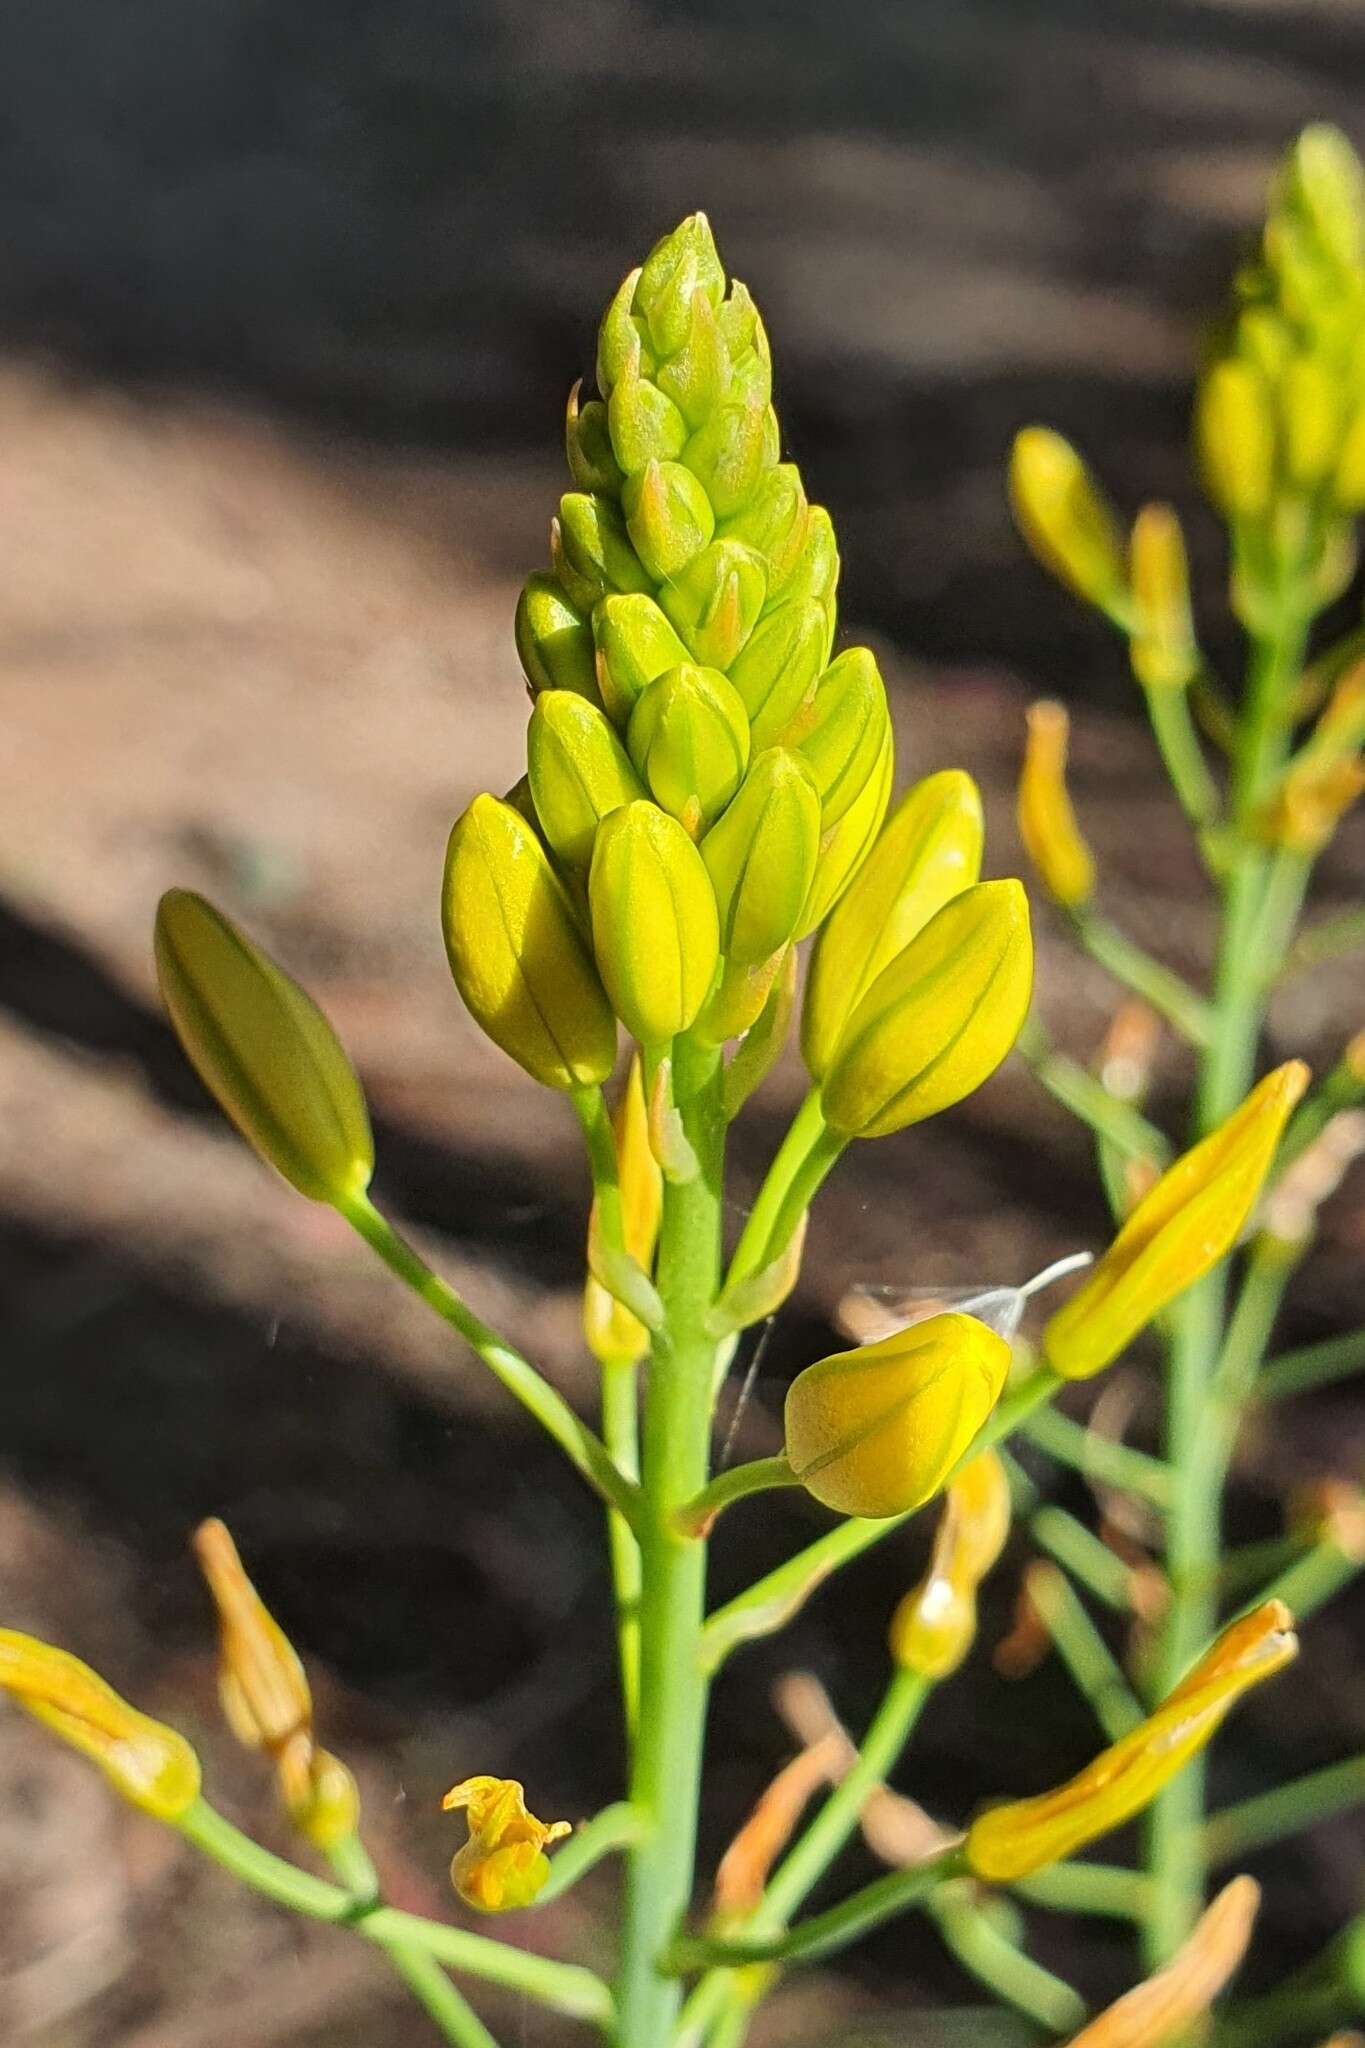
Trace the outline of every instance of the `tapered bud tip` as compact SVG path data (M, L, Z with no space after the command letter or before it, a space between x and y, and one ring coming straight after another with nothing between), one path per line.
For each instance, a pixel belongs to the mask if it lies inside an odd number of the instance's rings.
M639 800L613 812L598 829L589 881L593 942L599 969L617 1015L641 1046L662 1047L693 1022L708 994L720 955L717 902L701 855L681 823L652 803Z
M737 790L748 763L750 742L748 718L736 689L720 671L685 662L659 676L642 692L631 715L626 739L631 758L658 803L685 824L694 837L724 810Z
M908 1511L933 1496L967 1450L999 1398L1009 1367L1009 1347L994 1331L970 1316L948 1313L933 1317L877 1343L825 1358L801 1373L789 1388L785 1408L785 1450L794 1474L815 1498L840 1513L880 1519Z
M1008 1478L996 1452L987 1449L971 1459L949 1486L936 1533L928 1573L898 1606L890 1626L890 1653L900 1668L938 1683L951 1674L965 1658L976 1632L976 1589L1003 1549L1009 1531L1011 1502Z
M514 621L514 638L523 670L532 694L549 689L570 689L595 702L598 698L592 629L587 617L567 598L553 575L537 574L528 579L519 598Z
M181 1044L206 1086L252 1147L301 1193L315 1200L341 1204L363 1193L373 1172L373 1147L367 1108L358 1078L329 1023L305 991L270 960L231 920L194 892L175 888L162 897L156 916L154 938L156 968L163 999Z
M1017 823L1021 838L1041 881L1054 900L1068 909L1078 908L1092 896L1096 877L1093 857L1078 825L1065 779L1070 720L1061 704L1043 700L1030 707L1027 716L1028 736L1017 796Z
M646 793L606 714L574 692L550 690L539 695L528 726L527 751L530 784L537 819L552 850L566 866L586 872L599 822L612 810Z
M1041 563L1084 600L1113 615L1122 613L1126 602L1126 579L1121 536L1115 515L1075 449L1057 432L1037 425L1020 430L1013 443L1009 471L1009 497L1020 532Z

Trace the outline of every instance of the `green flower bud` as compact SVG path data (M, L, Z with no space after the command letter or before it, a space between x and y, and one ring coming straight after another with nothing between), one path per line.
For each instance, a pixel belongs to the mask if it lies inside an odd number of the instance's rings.
M1268 510L1275 485L1275 427L1268 388L1256 370L1247 363L1226 359L1212 366L1199 388L1196 411L1196 439L1205 488L1214 505L1229 519L1259 518Z
M885 690L874 656L865 648L851 648L839 656L825 672L817 686L813 700L791 732L790 739L812 773L821 796L825 829L837 823L871 778L880 759L883 742L890 723Z
M688 651L653 598L640 594L606 596L595 608L592 621L597 650L597 677L604 705L618 726L625 725L642 690L664 671L688 660Z
M749 725L739 695L721 672L684 663L660 675L640 696L630 718L627 741L631 758L656 800L696 837L726 807L738 788L749 759Z
M1306 128L1292 147L1285 168L1286 198L1300 211L1327 259L1344 271L1358 271L1365 263L1365 170L1346 136L1332 124L1316 123Z
M1032 955L1027 899L1019 881L981 883L953 898L875 979L844 1026L824 1080L821 1099L826 1122L844 1138L885 1136L948 1108L981 1086L1008 1054L1025 1020L1031 991Z
M599 399L580 405L582 380L577 380L570 393L566 413L566 456L574 481L582 491L599 493L614 497L619 495L623 478L611 445L606 406Z
M630 539L650 575L660 583L672 578L710 542L715 527L712 507L699 480L682 463L652 461L627 480L622 497Z
M1332 485L1332 495L1337 507L1348 513L1357 513L1365 509L1365 405L1361 405L1351 418L1343 435Z
M525 676L533 693L548 689L572 690L593 702L599 702L593 633L588 618L569 600L555 577L539 572L529 578L518 600L514 625L515 643Z
M726 519L744 507L770 460L766 401L748 398L718 406L682 448L682 458L703 484L717 516Z
M732 279L728 295L718 308L717 315L719 329L733 360L738 359L753 346L759 323L757 309L746 285L737 279Z
M706 214L699 212L689 217L656 244L639 273L632 310L645 321L653 346L660 356L673 356L684 348L690 333L692 300L699 291L717 308L725 290L725 277Z
M308 1199L339 1204L364 1193L373 1171L373 1142L362 1088L338 1038L311 998L219 911L194 892L176 889L164 895L158 907L154 938L156 968L162 996L180 1042L203 1082L257 1153Z
M596 383L604 399L608 399L619 376L628 370L638 375L652 376L657 365L655 355L646 344L646 329L643 321L635 316L632 309L641 272L638 268L625 278L608 307L600 327L596 360Z
M782 739L812 696L826 661L827 621L823 606L809 599L784 604L762 618L729 670L730 679L741 696L749 716L754 746L766 746Z
M616 1022L583 939L568 896L538 837L512 807L487 794L478 796L458 820L450 836L443 886L442 921L450 968L465 1006L487 1036L536 1079L564 1091L601 1083L610 1073L616 1057Z
M819 937L812 958L802 1014L802 1055L816 1081L827 1072L845 1024L874 979L949 901L978 880L983 840L983 821L979 793L969 775L950 769L922 781L907 793Z
M528 728L527 743L529 778L537 816L550 847L566 866L587 871L599 820L621 805L646 794L607 716L582 698L566 691L547 691L537 699Z
M643 1047L662 1046L691 1025L706 998L717 967L720 946L716 902L701 855L681 825L651 802L637 801L609 814L598 829L589 882L593 940L598 966L618 1016Z
M701 849L719 908L721 952L731 961L750 968L767 961L794 935L814 874L821 832L819 796L808 771L795 755L781 748L769 748L757 756L733 800L703 841Z
M781 464L763 473L743 508L723 525L721 537L741 541L763 557L768 570L768 604L781 595L783 583L796 567L806 537L808 506L800 475L794 464Z
M757 623L765 597L766 577L760 557L734 541L713 541L659 594L662 608L698 663L727 672Z
M731 380L732 364L712 302L702 291L694 292L690 305L690 331L684 347L659 369L656 380L661 390L672 400L692 428L699 426L724 399Z
M799 598L813 598L832 607L838 583L839 559L833 525L828 512L823 506L811 506L801 549L794 566L782 582L780 596L784 604Z
M1286 366L1280 388L1281 427L1285 466L1291 484L1305 491L1315 490L1330 475L1341 441L1341 396L1338 384L1324 363L1314 356L1296 356Z
M585 612L610 592L647 592L653 587L632 546L619 508L610 499L597 494L569 493L561 499L559 518L551 524L551 553L556 575L572 601Z
M607 404L607 416L613 452L625 475L632 475L653 460L671 460L680 454L687 439L687 425L680 411L656 384L626 366L616 381Z
M799 941L820 926L855 878L880 834L894 779L894 737L888 724L878 764L860 796L832 829L824 831L815 878L795 936Z

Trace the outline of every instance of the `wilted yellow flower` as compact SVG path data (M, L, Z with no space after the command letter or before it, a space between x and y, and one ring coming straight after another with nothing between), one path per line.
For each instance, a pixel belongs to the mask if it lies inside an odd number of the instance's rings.
M872 1519L908 1512L931 1497L969 1447L999 1398L1009 1369L1010 1347L983 1323L965 1314L947 1313L924 1320L877 1343L826 1357L801 1372L788 1389L784 1418L785 1452L795 1477L817 1500L841 1513Z
M336 1203L363 1194L373 1172L373 1142L362 1088L335 1032L309 996L219 911L194 892L176 889L161 897L155 924L155 961L163 999L180 1041L202 1080L252 1147L300 1192L311 1199Z
M633 1057L614 1121L619 1183L621 1193L624 1251L648 1274L652 1260L662 1212L662 1175L650 1144L641 1063L638 1055ZM649 1348L650 1336L644 1325L590 1274L585 1284L583 1317L586 1340L594 1356L605 1366L627 1366L637 1363Z
M531 1905L550 1877L550 1865L544 1849L573 1832L570 1822L542 1823L527 1811L523 1786L517 1781L478 1775L455 1786L442 1800L442 1811L465 1810L470 1837L451 1862L451 1880L463 1903L482 1913L498 1913Z
M1003 1549L1010 1523L1010 1491L1004 1468L995 1451L985 1450L972 1459L949 1485L935 1536L928 1572L898 1605L890 1626L891 1655L899 1667L939 1683L962 1663L976 1634L976 1589Z
M1192 621L1187 554L1178 516L1168 504L1150 504L1142 508L1134 523L1130 544L1130 572L1133 612L1130 652L1134 673L1145 690L1184 689L1192 681L1200 665Z
M701 855L681 823L651 802L637 801L613 812L598 829L589 885L593 939L598 966L617 1015L642 1046L659 1048L692 1024L708 993L719 958L719 929L716 899Z
M1075 449L1058 432L1033 425L1016 434L1011 454L1008 482L1011 504L1020 532L1041 563L1084 600L1113 615L1122 613L1128 601L1121 534L1115 514Z
M1086 1378L1108 1365L1152 1318L1210 1270L1233 1247L1268 1174L1286 1122L1308 1083L1309 1069L1300 1061L1290 1061L1265 1077L1227 1121L1174 1163L1135 1208L1118 1235L1076 1294L1048 1321L1041 1344L1049 1365L1065 1378Z
M485 793L477 797L453 827L447 854L442 900L442 922L451 971L466 1007L489 1038L541 1083L563 1090L600 1083L611 1071L616 1056L616 1023L564 888L536 834L514 808Z
M928 777L907 791L821 932L812 956L802 1014L801 1043L806 1066L817 1081L825 1074L844 1024L875 978L946 903L978 880L984 829L979 794L972 778L957 769Z
M1260 1899L1260 1887L1248 1876L1234 1878L1204 1912L1193 1931L1166 1967L1126 1994L1077 2034L1066 2048L1162 2048L1184 2039L1193 2024L1205 2016L1240 1965L1246 1953Z
M1117 1828L1143 1809L1211 1738L1239 1696L1290 1663L1298 1651L1290 1613L1282 1602L1271 1600L1229 1628L1152 1715L1063 1786L1035 1798L990 1809L972 1824L965 1841L965 1858L973 1874L992 1883L1008 1883L1062 1860L1089 1842Z
M1094 892L1095 863L1077 822L1065 781L1069 725L1068 714L1059 703L1044 699L1031 706L1027 714L1028 738L1017 793L1017 821L1021 839L1048 893L1062 906L1071 910L1085 903Z
M116 1792L129 1803L162 1822L175 1824L198 1799L201 1770L196 1754L180 1734L133 1709L84 1663L66 1652L14 1630L0 1629L0 1691L97 1765Z
M1027 901L1021 884L1012 880L979 884L954 897L875 979L844 1026L823 1083L821 1101L826 1122L842 1137L884 1136L944 1110L978 1088L1005 1058L1022 1028L1032 987L1032 950Z
M244 1569L231 1534L221 1521L211 1518L196 1530L193 1548L218 1612L220 1649L219 1692L224 1715L234 1735L246 1747L265 1751L274 1763L284 1807L300 1834L324 1851L356 1832L360 1798L348 1767L314 1743L312 1695L298 1654L261 1600Z
M1247 361L1228 358L1213 365L1200 384L1196 410L1196 442L1206 491L1218 510L1231 520L1260 518L1269 508L1275 484L1275 424L1269 390L1259 371Z

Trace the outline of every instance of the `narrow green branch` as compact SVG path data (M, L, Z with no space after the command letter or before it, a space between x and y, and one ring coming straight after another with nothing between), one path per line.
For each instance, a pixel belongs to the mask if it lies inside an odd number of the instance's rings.
M1053 2033L1069 2033L1081 2024L1086 2014L1086 2004L1073 1987L1027 1955L999 1925L1000 1904L981 1905L969 1885L943 1885L925 1904L945 1943L965 1970L1004 2002Z
M499 2048L495 2039L437 1961L422 1948L396 1939L382 1943L393 1970L446 2038L458 2048ZM366 1909L378 1903L380 1886L375 1868L358 1836L352 1835L335 1846L327 1858L340 1881Z
M698 1969L772 1961L785 1963L810 1962L838 1952L882 1924L922 1904L936 1887L965 1873L960 1850L954 1847L922 1865L892 1873L873 1882L838 1905L780 1934L768 1936L739 1936L734 1939L702 1936L678 1938L666 1952L662 1966L669 1974L684 1975Z
M1205 1848L1210 1865L1233 1863L1277 1841L1309 1829L1321 1821L1365 1803L1365 1756L1358 1756L1317 1771L1222 1810L1211 1817L1204 1831Z
M788 1241L809 1201L843 1148L826 1129L821 1108L820 1088L810 1089L788 1130L757 1195L725 1277L721 1295L732 1293L740 1283L772 1262Z
M1054 1568L1036 1566L1028 1581L1030 1598L1073 1682L1091 1707L1105 1735L1112 1741L1120 1740L1142 1722L1142 1711L1118 1664L1065 1575Z
M1045 1090L1095 1133L1127 1158L1160 1168L1168 1161L1171 1149L1163 1134L1134 1108L1109 1092L1083 1065L1055 1049L1037 1018L1031 1015L1014 1048L1025 1061Z
M1284 1354L1270 1362L1260 1374L1255 1387L1256 1398L1262 1402L1292 1397L1330 1386L1365 1370L1365 1328L1344 1336L1326 1339Z
M570 1099L584 1134L594 1192L594 1219L589 1238L589 1265L599 1283L650 1331L658 1331L663 1318L663 1306L653 1282L627 1248L615 1136L600 1086L573 1090Z
M486 1323L482 1322L372 1205L367 1196L353 1197L340 1213L400 1279L461 1335L509 1393L539 1422L576 1468L632 1528L639 1525L639 1490L617 1467L599 1438L585 1425L558 1391Z
M1320 921L1301 934L1290 949L1276 982L1277 986L1318 965L1349 954L1365 946L1365 906L1359 906Z
M1150 1884L1144 1874L1121 1867L1068 1860L1014 1881L1010 1889L1019 1896L1048 1910L1090 1916L1139 1921L1144 1917L1150 1906Z
M607 1515L609 1556L616 1623L623 1713L628 1737L634 1733L638 1711L639 1673L639 1606L641 1586L640 1544L628 1521L612 1506ZM610 1457L626 1479L637 1483L639 1471L639 1406L637 1365L615 1361L601 1365L601 1413L604 1445Z
M1149 1003L1192 1047L1207 1048L1215 1034L1214 1015L1208 1002L1175 973L1156 960L1099 913L1085 907L1072 911L1072 922L1083 948L1116 980Z
M633 1846L642 1840L645 1830L643 1821L637 1810L626 1800L607 1806L572 1835L562 1847L557 1848L551 1860L551 1876L533 1903L537 1909L557 1901L590 1870L607 1857Z
M1136 1495L1159 1509L1168 1505L1171 1491L1171 1477L1164 1462L1072 1419L1054 1406L1042 1406L1023 1424L1023 1434L1050 1457L1080 1472L1087 1480Z
M1058 1506L1048 1505L1039 1508L1030 1519L1030 1531L1039 1546L1103 1604L1128 1618L1133 1614L1132 1574L1128 1565L1082 1522Z
M1184 689L1160 688L1144 692L1153 733L1177 799L1196 832L1202 834L1217 818L1221 803L1220 790L1207 765L1191 714L1188 694Z
M1283 1600L1300 1624L1307 1620L1351 1584L1365 1567L1365 1558L1347 1553L1329 1536L1316 1543L1299 1558L1289 1565L1256 1596L1256 1604L1269 1599Z
M717 1474L694 1498L677 1511L674 1520L679 1534L690 1540L708 1535L718 1515L730 1504L761 1492L797 1486L799 1482L784 1455L779 1455L730 1467Z

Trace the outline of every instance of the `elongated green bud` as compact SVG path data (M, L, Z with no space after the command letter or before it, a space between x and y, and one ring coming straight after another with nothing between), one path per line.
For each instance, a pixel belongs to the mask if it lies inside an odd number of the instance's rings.
M721 672L684 663L658 677L640 696L631 715L627 738L631 758L658 803L680 820L695 839L717 817L737 791L749 759L749 727L741 699Z
M794 934L815 872L821 830L819 797L811 776L795 754L773 747L756 756L734 800L703 840L701 850L719 907L721 953L740 966L753 967L769 960Z
M691 329L691 303L697 292L707 297L713 308L719 308L725 290L725 278L707 216L698 211L657 242L641 267L633 299L633 311L646 325L653 346L661 357L674 355L685 347Z
M727 672L757 623L766 592L766 576L760 556L735 541L713 541L659 594L662 608L698 663Z
M610 499L596 494L570 493L562 497L559 518L552 525L551 550L557 576L571 599L583 612L588 610L611 591L648 591L651 582L631 543L620 510Z
M155 926L155 958L161 992L175 1030L197 1073L250 1145L294 1187L310 1199L338 1204L365 1191L373 1171L373 1144L363 1092L351 1064L329 1023L308 995L220 912L194 892L173 889L160 899Z
M1129 652L1135 676L1145 690L1185 689L1198 673L1199 659L1192 618L1187 558L1180 521L1169 505L1151 504L1144 506L1135 519L1130 542L1130 572L1133 606L1133 625Z
M980 883L952 899L873 981L840 1034L823 1086L821 1101L826 1122L844 1138L885 1136L948 1108L982 1085L1010 1051L1026 1016L1031 991L1032 955L1027 899L1018 881Z
M825 665L828 636L825 608L816 600L809 599L785 603L762 619L730 669L730 677L748 711L755 746L766 746L783 739L811 697Z
M607 419L613 453L623 473L628 477L653 461L670 461L680 455L687 440L687 424L681 412L659 387L630 366L624 366L607 402Z
M866 648L851 648L840 655L821 677L809 708L792 729L789 739L811 772L821 797L824 829L837 823L874 775L890 721L885 688L874 657Z
M833 827L823 832L815 877L795 936L798 941L818 928L851 884L872 849L884 821L894 779L894 747L892 731L888 723L879 760L860 796Z
M715 518L705 490L693 472L676 461L652 461L627 481L622 495L628 531L639 556L650 575L659 583L675 576L711 541Z
M704 291L695 290L691 298L688 338L680 350L660 366L656 377L660 388L671 400L691 427L699 427L723 401L732 378L733 364L714 305Z
M600 327L596 360L596 382L604 400L608 400L617 380L625 372L652 375L658 362L648 345L645 322L633 313L634 297L641 273L638 268L625 278L608 306Z
M592 624L597 650L597 678L605 708L619 727L625 727L640 693L663 672L688 660L688 651L653 598L640 594L606 596L594 610Z
M820 935L811 962L802 1016L801 1051L813 1079L826 1074L844 1026L872 982L945 904L977 881L982 853L983 823L979 793L969 775L952 769L925 779L906 794Z
M701 855L679 822L651 803L640 800L612 813L598 829L589 883L593 939L598 966L618 1016L641 1046L661 1047L694 1022L711 985L720 952L716 900Z
M1340 442L1342 401L1338 382L1321 358L1306 355L1293 358L1285 367L1280 392L1281 433L1285 468L1289 483L1305 491L1315 491L1330 475Z
M814 598L826 608L831 638L833 631L833 608L840 566L836 540L830 515L824 507L816 505L809 508L804 537L794 564L784 577L776 594L784 603L803 598Z
M740 512L755 489L766 467L776 459L770 446L768 422L770 410L765 396L756 392L736 402L718 407L688 440L683 451L684 460L701 481L718 517L727 519Z
M614 1016L585 945L566 892L537 836L513 808L489 795L479 795L457 821L448 846L442 901L442 922L451 971L466 1007L485 1034L535 1079L564 1091L604 1081L614 1065L617 1035Z
M554 576L536 573L528 579L517 604L514 627L516 647L532 693L550 689L573 690L594 703L600 701L596 672L596 655L591 622L566 596Z
M591 860L594 837L602 816L645 793L627 754L605 714L584 699L568 691L546 691L537 699L528 728L527 747L530 783L536 814L548 843L564 865L586 872Z
M792 464L781 464L763 473L743 508L723 523L721 537L739 540L761 556L767 567L769 600L783 595L783 584L797 566L806 537L809 515L806 497L798 469Z
M612 450L606 405L600 399L579 403L582 384L580 379L572 387L567 404L565 436L567 461L574 481L580 490L615 497L620 495L623 474Z

